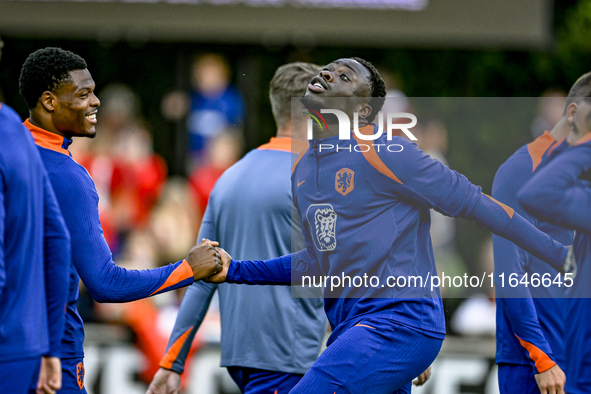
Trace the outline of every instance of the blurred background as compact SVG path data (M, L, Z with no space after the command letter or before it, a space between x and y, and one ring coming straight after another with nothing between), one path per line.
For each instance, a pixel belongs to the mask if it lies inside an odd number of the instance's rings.
M562 112L565 94L577 78L591 68L591 0L248 0L0 1L0 35L4 43L0 65L0 100L11 106L25 119L29 113L17 90L20 67L31 52L47 46L58 46L81 55L87 62L101 100L96 140L77 139L71 148L75 159L89 170L99 191L101 220L117 264L131 268L149 268L182 259L194 243L209 193L221 173L248 151L268 141L276 132L268 97L268 84L277 67L289 61L305 61L323 64L342 57L359 56L372 62L382 72L391 97L408 97L408 108L417 112L419 145L423 150L462 173L490 194L494 172L516 149L552 127ZM83 289L79 308L87 323L87 387L91 393L143 393L164 351L182 293L166 294L128 305L95 304ZM494 360L494 290L478 293L454 290L445 300L449 335L429 385L417 393L497 393ZM438 266L446 272L478 274L492 269L489 233L467 221L433 217L433 236ZM223 370L218 368L219 321L214 305L196 340L194 361L185 374L187 392L208 394L236 392ZM420 112L422 97L529 97L529 101L506 101L507 108L521 104L525 112L518 117L504 116L501 102L496 118L484 117L472 101L437 118Z

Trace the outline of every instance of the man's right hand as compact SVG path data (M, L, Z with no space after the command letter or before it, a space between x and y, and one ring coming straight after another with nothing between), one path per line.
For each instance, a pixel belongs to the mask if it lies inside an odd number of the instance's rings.
M193 272L194 280L197 281L211 276L218 273L222 270L222 262L220 256L216 247L219 245L217 242L203 239L202 242L192 248L188 255L187 260L190 265Z
M161 368L160 368L155 375L147 390L146 394L180 394L181 386L181 375L173 371Z
M566 394L564 389L566 381L566 377L564 373L558 365L556 365L551 368L539 374L534 375L535 379L541 394Z
M205 281L211 283L221 283L225 282L229 267L232 260L231 256L222 248L218 248L219 254L220 254L223 266L222 270L218 273L207 278Z

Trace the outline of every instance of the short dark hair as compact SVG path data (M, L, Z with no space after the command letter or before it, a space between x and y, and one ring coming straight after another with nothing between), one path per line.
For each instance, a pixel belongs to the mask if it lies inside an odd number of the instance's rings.
M372 113L368 116L367 121L372 122L382 108L384 104L386 95L386 88L385 83L377 69L370 62L365 60L358 57L352 57L351 59L356 61L360 63L368 69L371 75L370 80L371 90L370 99L369 103L372 108Z
M294 62L280 66L276 71L270 83L269 94L273 115L278 127L282 127L291 121L291 97L304 97L307 87L313 77L319 74L322 68L321 66L315 64L303 62Z
M567 96L565 110L566 114L566 107L573 103L578 103L586 98L591 97L591 72L588 72L580 77L573 85L570 90Z
M72 82L69 72L71 71L87 69L87 65L83 58L69 51L54 47L49 47L33 52L25 61L22 67L19 79L19 91L28 105L29 109L34 109L43 92L48 91L54 92L62 86L68 83Z

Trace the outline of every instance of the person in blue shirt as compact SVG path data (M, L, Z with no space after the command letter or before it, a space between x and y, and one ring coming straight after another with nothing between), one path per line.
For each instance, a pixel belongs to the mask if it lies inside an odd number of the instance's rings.
M180 378L193 339L203 319L210 301L216 290L220 298L222 365L226 367L243 393L250 394L287 394L295 386L317 358L326 330L326 318L323 310L322 293L317 288L313 298L294 298L290 286L236 286L228 284L215 285L198 281L187 289L165 354L160 363L161 368L155 376L147 394L165 394L180 390ZM306 148L306 118L300 110L292 116L291 98L303 96L310 79L320 71L320 66L298 62L284 65L278 68L270 84L270 99L277 126L277 135L269 142L252 151L223 174L214 187L202 223L199 238L216 239L233 254L242 258L264 257L268 259L284 255L304 247L300 220L292 221L291 185L289 177L291 166L300 151Z
M328 278L325 294L325 310L333 330L326 349L290 393L370 393L375 394L410 393L411 381L428 368L439 352L445 333L443 308L438 287L423 284L437 275L429 232L430 228L429 209L436 209L450 216L467 218L512 241L562 272L574 265L568 248L538 230L511 208L486 195L463 176L421 152L415 143L399 136L389 140L384 135L370 142L378 126L372 123L385 101L385 83L371 63L359 58L347 58L331 62L312 80L302 101L307 108L320 113L322 109L338 109L349 117L358 116L358 133L344 129L347 138L341 138L338 117L324 116L326 124L313 124L313 139L293 167L292 188L294 204L301 219L306 248L290 255L266 261L237 261L222 253L225 269L207 280L214 282L261 284L310 283L310 278ZM335 278L344 278L340 286L332 286Z
M567 319L560 318L569 302L565 300L567 287L554 283L549 286L520 286L510 289L497 282L497 353L496 360L499 365L499 385L503 393L537 393L552 389L559 393L564 393L565 381L572 382L571 376L563 372L570 358L565 356L565 332L568 328ZM547 131L535 140L516 151L498 170L493 185L492 197L512 207L538 228L564 244L572 244L574 235L572 230L537 218L526 212L518 200L518 192L549 159L550 155L558 152L557 147L572 129L567 116L583 99L580 93L591 90L591 75L587 74L577 80L570 90L563 115L551 131ZM506 278L515 273L518 279L531 278L536 274L555 279L558 272L509 241L493 235L494 243L496 279L503 272Z
M537 172L523 187L518 195L518 201L528 213L541 220L575 230L574 250L578 266L577 275L572 286L567 291L568 297L564 312L565 327L566 393L588 393L591 386L591 326L588 321L591 310L591 289L588 282L591 277L591 189L590 185L591 163L591 72L580 78L581 86L573 95L568 97L565 118L572 131L562 143L554 149L547 164Z
M34 392L38 388L46 393L53 393L61 387L61 346L65 317L63 312L66 304L70 250L70 238L46 172L31 136L23 126L17 114L6 105L0 103L0 193L0 285L0 392L19 394Z
M81 279L94 299L99 302L124 302L136 300L192 284L196 280L202 279L221 269L219 255L215 248L216 242L205 241L193 248L186 259L160 268L148 270L126 270L114 264L111 252L104 238L98 211L98 195L93 181L87 171L72 158L68 149L73 137L94 137L96 133L95 126L100 102L94 93L95 85L84 60L79 56L59 48L48 47L32 53L26 60L22 68L19 81L19 89L29 108L30 117L24 123L34 138L71 236L72 254L69 271L70 279L64 338L62 343L63 387L60 393L86 393L84 386L83 343L84 337L83 323L76 308L78 297L78 284Z

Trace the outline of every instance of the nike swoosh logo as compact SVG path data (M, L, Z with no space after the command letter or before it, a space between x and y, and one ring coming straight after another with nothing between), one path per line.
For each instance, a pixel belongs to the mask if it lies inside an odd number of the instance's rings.
M297 183L297 187L298 187L307 180L303 180Z

